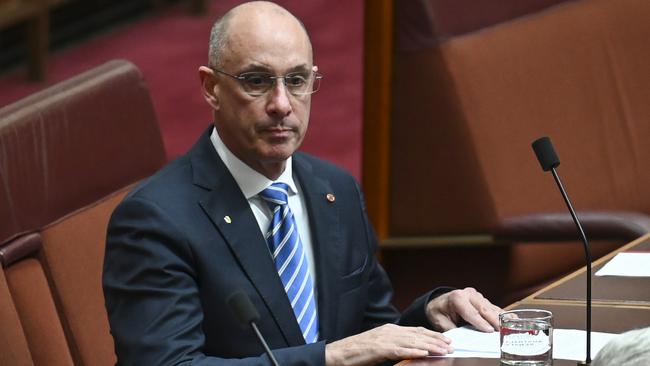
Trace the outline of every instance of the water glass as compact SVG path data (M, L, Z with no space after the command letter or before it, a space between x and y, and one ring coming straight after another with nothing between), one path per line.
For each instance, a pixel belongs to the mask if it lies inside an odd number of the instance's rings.
M552 365L553 327L553 316L550 311L535 309L521 309L504 312L499 315L500 327L500 338L501 364L513 366L533 366Z

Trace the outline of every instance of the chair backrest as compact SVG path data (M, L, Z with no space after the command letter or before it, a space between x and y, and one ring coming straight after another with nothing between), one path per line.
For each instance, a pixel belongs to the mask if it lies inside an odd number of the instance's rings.
M0 248L6 248L30 233L36 233L43 244L30 257L17 262L5 269L8 285L35 365L64 365L53 361L38 360L31 345L36 342L70 353L75 365L107 365L116 363L101 288L101 276L106 226L111 212L133 183L149 175L162 166L166 159L160 132L150 97L142 76L135 66L125 61L112 61L0 110ZM26 325L26 319L38 319L34 313L36 301L29 296L29 286L37 281L35 273L40 271L47 281L43 283L50 295L59 326L63 329L65 344L46 344L50 339L41 321L35 322L31 330Z
M646 46L650 31L650 2L642 0L583 0L565 2L534 13L461 35L452 35L396 52L395 105L393 141L400 164L394 169L392 222L394 235L485 233L505 218L529 213L565 211L552 178L541 171L530 146L535 138L545 135L551 136L562 161L560 171L577 207L584 210L627 210L650 214L650 196L646 188L650 183L650 171L644 165L650 158L650 145L643 139L650 134L650 62L650 48ZM406 77L416 69L418 77Z
M165 160L162 140L150 97L140 73L133 65L125 61L111 61L101 66L0 109L0 235L0 243L20 233L33 231L140 179L155 171Z
M88 207L77 211L43 228L41 232L44 244L42 252L53 288L59 302L62 318L69 335L70 343L76 348L72 351L79 360L78 365L113 365L115 360L113 344L105 308L101 282L104 246L108 221L112 212L130 188L129 186Z

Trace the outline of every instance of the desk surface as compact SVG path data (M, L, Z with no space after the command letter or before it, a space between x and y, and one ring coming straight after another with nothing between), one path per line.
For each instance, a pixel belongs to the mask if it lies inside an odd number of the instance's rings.
M641 251L646 252L650 251L650 236L644 236L594 262L592 272L592 303L629 304L633 304L645 306L650 306L650 277L622 277L608 276L600 277L593 274L618 253L625 252ZM525 299L554 300L564 300L585 301L586 295L586 269L582 268L573 273L530 296Z
M594 277L592 279L593 302L592 309L592 331L619 333L632 329L650 326L650 278ZM509 306L508 309L519 308L539 308L549 310L554 313L554 324L555 328L576 329L585 329L585 288L586 284L585 269L583 268L561 279L526 298ZM424 359L402 361L397 365L404 366L459 366L495 366L500 365L499 359L460 358L426 358ZM618 250L594 262L593 266L594 272L615 255L620 252L639 250L646 251L650 250L650 233L622 247ZM554 360L554 366L576 366L576 361Z
M614 306L598 304L592 304L592 331L615 333L621 333L632 329L650 326L650 307L627 306L623 305ZM515 304L510 308L532 308L550 310L553 314L555 328L572 329L586 329L586 312L584 304L570 303L566 303L560 304L551 302L547 303L537 302L532 304L523 301Z

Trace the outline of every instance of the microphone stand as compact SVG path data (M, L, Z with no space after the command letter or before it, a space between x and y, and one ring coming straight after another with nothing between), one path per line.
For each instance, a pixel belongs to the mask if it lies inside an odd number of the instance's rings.
M250 324L256 335L258 339L262 345L266 353L274 366L279 366L278 361L277 361L265 340L254 321L251 321Z
M587 330L586 339L586 357L585 361L578 361L578 365L589 365L591 362L591 318L592 298L591 283L592 261L590 249L586 236L574 210L570 200L554 167L550 169L555 180L574 222L578 228L584 247L587 265L586 266L587 291L586 298L586 332Z
M245 328L249 326L252 328L259 342L263 347L273 366L279 366L278 362L275 357L257 326L256 321L260 319L260 316L255 307L246 293L242 291L237 291L229 296L227 299L227 303L235 317L240 321L241 325Z

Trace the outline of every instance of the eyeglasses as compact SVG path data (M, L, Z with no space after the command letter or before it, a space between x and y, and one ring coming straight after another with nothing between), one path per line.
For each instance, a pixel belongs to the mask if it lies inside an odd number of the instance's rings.
M230 77L239 81L245 92L252 96L261 96L265 94L274 87L278 79L282 79L287 90L294 96L303 96L312 94L319 90L321 80L323 76L315 71L290 73L283 76L278 76L265 72L246 72L239 75L234 75L212 67L213 71Z

